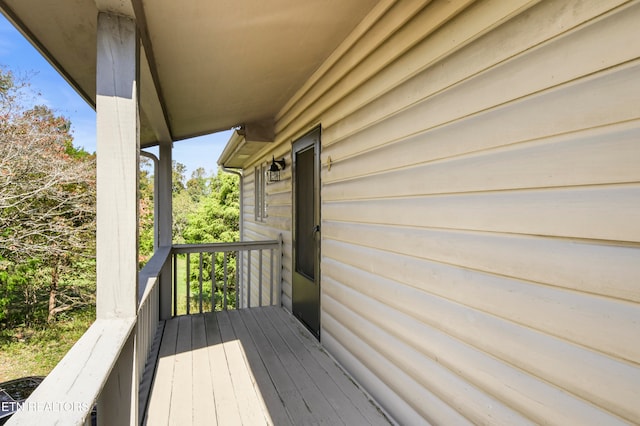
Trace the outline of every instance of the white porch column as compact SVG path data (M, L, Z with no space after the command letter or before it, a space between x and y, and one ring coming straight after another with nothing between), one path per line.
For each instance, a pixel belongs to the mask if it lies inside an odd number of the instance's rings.
M159 143L159 165L158 169L159 181L157 194L159 199L157 215L158 215L159 241L159 246L168 246L172 245L172 143L169 141ZM171 306L172 300L172 275L171 260L164 265L161 273L160 288L160 305L159 316L161 320L170 319L172 314Z
M99 13L98 18L97 41L97 97L96 101L97 119L97 318L134 318L137 313L138 270L138 183L139 149L138 74L139 46L135 20L107 13ZM104 388L99 402L98 413L100 424L136 425L138 421L138 387L135 363L135 330L128 341Z

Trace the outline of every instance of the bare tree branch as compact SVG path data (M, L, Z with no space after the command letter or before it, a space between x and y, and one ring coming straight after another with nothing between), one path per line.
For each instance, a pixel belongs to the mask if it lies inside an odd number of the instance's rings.
M56 116L48 107L40 106L27 109L20 93L21 85L16 85L11 74L0 69L0 258L18 264L35 258L52 269L49 310L51 316L87 300L76 295L69 299L69 294L58 293L59 268L66 268L73 264L73 259L95 256L95 158L73 147L68 121L63 117Z

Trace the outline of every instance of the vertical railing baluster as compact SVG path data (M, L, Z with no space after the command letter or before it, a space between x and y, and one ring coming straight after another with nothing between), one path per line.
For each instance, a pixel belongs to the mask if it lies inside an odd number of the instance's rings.
M203 313L203 256L202 258L203 254L201 251L199 254L199 309L199 313Z
M216 277L215 273L216 269L216 252L213 252L211 256L211 286L212 290L211 295L211 312L214 312L216 309L215 295L217 287L216 286Z
M241 307L241 303L243 294L243 287L240 282L240 268L243 268L244 263L243 261L244 257L240 250L234 253L236 253L235 281L235 290L236 294L235 301L235 309L239 309Z
M259 275L258 279L259 287L259 306L262 307L263 305L263 251L261 248L259 251L259 258L258 256L259 264Z
M248 260L247 263L247 307L251 309L251 250L248 250L247 253Z
M273 305L273 286L274 276L273 272L274 264L273 260L274 254L274 249L270 249L270 267L269 269L270 273L270 277L269 298L269 306Z
M172 255L172 286L173 316L197 314L206 312L205 287L205 276L209 271L211 280L211 311L216 311L218 296L217 290L221 290L220 301L222 310L236 309L277 305L281 303L281 292L283 243L281 235L279 240L275 241L228 244L227 243L206 245L202 247L175 245ZM191 254L198 254L198 272L196 285L191 286ZM216 258L217 254L215 250L220 250L223 256L222 277L218 287ZM179 296L181 274L185 278L184 299ZM186 262L185 275L178 269L183 258ZM235 268L231 277L230 262L235 258ZM186 302L186 307L181 310L180 299ZM209 253L211 257L211 266L206 265ZM144 315L153 316L154 312L150 311ZM259 286L253 295L254 284ZM254 260L253 253L257 252ZM265 256L269 256L268 262Z
M278 240L277 261L276 281L277 301L277 305L280 306L282 305L282 261L284 254L283 247L284 243L282 234L279 234Z
M186 287L186 314L189 315L190 313L190 253L187 253L186 258L186 281L185 279Z
M227 311L227 258L228 252L225 251L223 254L223 310Z
M174 252L173 257L173 317L177 316L177 306L178 302L177 295L177 282L178 284L177 273L178 269L177 262L178 254Z

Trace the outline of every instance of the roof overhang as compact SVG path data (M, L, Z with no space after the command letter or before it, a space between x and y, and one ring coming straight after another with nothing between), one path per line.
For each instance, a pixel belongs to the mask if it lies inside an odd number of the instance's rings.
M95 107L96 91L96 41L97 15L102 10L135 18L139 27L141 42L140 91L141 145L145 146L207 134L235 127L256 128L272 122L277 113L331 53L375 5L379 0L269 0L193 0L186 2L171 0L78 0L59 2L47 0L0 0L0 9L39 50L89 104ZM244 145L265 144L265 140L254 140L250 134Z
M242 168L245 162L254 154L264 148L265 143L273 142L275 138L274 120L263 120L265 121L249 123L241 126L233 132L218 161L218 165L229 168Z

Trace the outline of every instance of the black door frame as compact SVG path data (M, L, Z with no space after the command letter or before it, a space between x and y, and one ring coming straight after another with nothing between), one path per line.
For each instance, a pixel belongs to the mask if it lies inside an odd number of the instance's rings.
M320 212L320 160L321 138L321 128L318 126L293 142L292 147L292 270L292 312L320 341L321 317L320 255L321 257L320 230L321 219ZM304 314L310 315L308 307L303 307L303 312L297 309L302 305L296 306L297 299L295 293L298 280L305 279L310 282L308 278L297 272L297 234L298 230L297 207L297 171L298 165L296 159L298 153L305 151L310 148L314 152L313 165L313 192L313 227L308 231L314 235L314 274L313 281L316 291L317 318L304 318Z

